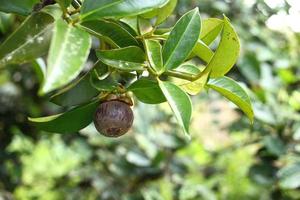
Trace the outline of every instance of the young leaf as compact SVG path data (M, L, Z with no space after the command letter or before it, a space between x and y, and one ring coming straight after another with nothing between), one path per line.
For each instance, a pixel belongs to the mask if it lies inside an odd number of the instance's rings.
M169 82L164 82L160 81L159 84L160 87L167 100L177 119L179 124L181 125L186 135L189 136L189 126L191 118L192 110L192 104L190 99L188 95L177 86Z
M169 0L169 2L163 7L159 9L158 9L157 13L158 13L156 20L156 25L158 25L165 21L173 12L177 4L177 0Z
M181 18L177 23L171 32L170 35L163 48L163 55L164 65L166 69L172 69L176 68L189 56L193 49L199 37L201 28L201 21L199 12L197 8L187 13L183 16Z
M94 1L96 0L85 0L82 7L81 16L81 20L84 21L102 18L107 17L117 17L119 18L129 16L135 16L152 10L163 6L169 1L167 0L142 0L144 1L138 0L101 0Z
M249 120L253 123L254 117L254 115L252 107L249 96L247 94L240 85L233 80L227 77L222 77L214 79L210 79L208 83L207 84L208 87L218 92L225 97L231 101L236 105L248 116Z
M81 78L62 90L58 93L51 97L51 102L61 106L66 106L68 107L85 103L89 101L99 93L91 84L90 81L90 74L87 74Z
M29 118L30 123L31 122L37 127L41 130L47 131L48 132L59 133L63 134L64 133L73 133L78 131L84 128L90 124L92 122L95 110L99 104L98 100L82 106L80 106L75 108L71 110L61 114L46 117L36 118Z
M81 23L81 27L87 31L88 32L98 37L103 39L110 44L116 47L138 46L139 46L139 44L135 37L122 26L116 22L111 20L92 20L94 21L89 21Z
M207 66L205 70L208 72L211 71L211 75L210 76L214 78L223 76L224 75L233 67L237 60L239 56L240 48L240 43L237 34L227 18L225 16L224 22L224 26L222 34L220 43L213 57Z
M200 35L200 39L207 45L210 45L217 37L222 30L224 25L224 21L216 18L209 18L204 20L203 19L202 26L202 30Z
M197 56L202 60L207 63L209 63L212 58L214 54L214 53L206 44L199 39L196 44L193 50L193 51L192 55L193 54Z
M152 80L146 79L148 78L141 78L128 87L128 90L134 93L134 94L137 98L140 101L147 104L158 104L162 103L166 101L166 99L159 86L158 83Z
M57 20L56 23L48 57L47 63L48 65L46 79L42 88L42 93L47 93L54 90L67 84L71 81L76 78L83 68L89 53L91 45L91 39L89 34L77 28L67 24L61 20Z
M32 12L33 8L36 3L39 3L39 0L1 0L0 7L0 11L9 13L13 13L23 15L28 15Z
M147 55L151 68L158 74L162 74L164 71L162 55L162 47L158 41L152 40L145 40L145 46Z
M100 51L97 52L97 56L101 61L107 65L121 70L128 71L141 71L144 69L143 67L145 60L145 53L138 47L130 46L132 47L128 47L119 49Z
M5 41L1 44L0 49L0 68L8 64L21 64L32 60L46 54L48 50L54 21L53 17L45 13L35 13L26 19L18 29Z

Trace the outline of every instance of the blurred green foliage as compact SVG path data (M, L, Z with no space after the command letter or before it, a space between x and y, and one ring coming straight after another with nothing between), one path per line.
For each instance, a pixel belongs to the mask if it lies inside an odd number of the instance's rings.
M266 26L267 19L278 12L288 12L290 8L289 4L285 3L273 9L262 0L245 1L241 0L224 1L204 0L187 0L178 2L176 18L198 5L203 17L220 17L224 13L231 19L242 40L242 54L236 69L230 72L230 76L244 83L254 103L255 117L254 125L250 126L245 116L233 110L233 106L213 92L193 99L196 106L191 127L192 141L187 141L182 135L167 105L152 106L139 103L135 108L135 127L130 133L118 140L107 139L97 133L92 125L77 134L67 135L53 135L38 131L27 122L27 116L38 116L56 113L61 110L36 95L39 87L37 74L34 66L43 64L39 61L19 68L14 66L0 72L0 199L100 199L133 200L137 199L154 200L243 199L300 199L300 89L300 34L287 29L275 31ZM23 17L0 13L0 42L22 21ZM167 24L175 23L171 18Z

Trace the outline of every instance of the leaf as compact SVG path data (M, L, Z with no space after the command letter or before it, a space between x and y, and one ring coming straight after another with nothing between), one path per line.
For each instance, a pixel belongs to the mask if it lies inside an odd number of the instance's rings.
M224 25L224 21L216 18L209 18L202 21L202 30L200 35L200 39L207 45L210 45L217 37L222 30Z
M145 61L145 53L138 47L130 46L132 47L128 47L119 49L108 50L102 51L97 51L97 56L101 61L107 65L121 70L128 71L142 71L144 70L143 66Z
M35 59L47 53L52 32L53 25L54 19L49 15L45 13L35 13L27 18L17 30L5 41L1 44L0 49L0 68L8 64L21 64Z
M66 106L68 107L85 103L89 101L99 93L91 84L90 81L90 74L86 74L86 75L82 77L76 81L60 91L56 94L51 97L51 102L61 106Z
M291 165L289 165L281 169L278 173L279 180L279 184L282 188L287 189L295 189L300 187L300 163L295 163Z
M152 25L150 21L142 18L140 16L138 19L138 26L139 34L141 35L145 35L150 33L151 35L151 32L153 29Z
M158 104L162 103L166 101L166 99L159 86L158 83L152 80L146 78L142 78L131 84L128 88L128 90L134 93L134 94L137 98L140 101L147 104Z
M165 70L163 64L162 51L162 47L158 41L152 40L145 40L145 46L148 59L151 67L158 75L163 73Z
M283 142L280 138L272 136L265 136L263 140L264 145L269 153L273 155L278 156L278 157L284 155L286 152L286 148Z
M159 85L168 102L176 117L178 122L182 127L186 135L189 136L189 127L191 118L192 110L192 104L190 99L188 95L177 86L169 82L165 82L159 81Z
M4 34L8 32L11 28L13 24L14 20L14 16L12 14L8 14L1 12L0 13L0 33Z
M171 32L170 35L163 48L163 55L164 65L166 69L172 69L176 68L189 56L193 49L199 37L201 28L201 21L199 12L197 8L187 13L183 16L181 18L177 23Z
M99 104L98 100L82 106L80 106L75 108L71 110L61 114L46 117L36 118L29 118L29 121L33 123L36 127L40 129L48 132L59 133L73 133L78 131L84 128L90 124L92 122L95 110Z
M214 54L214 52L204 43L200 40L198 40L193 50L193 54L197 56L202 60L207 63L209 63L212 58L213 58Z
M159 9L158 9L157 13L158 13L156 21L156 23L154 24L158 25L165 21L173 12L176 7L177 3L177 0L169 0L169 2L163 7Z
M214 78L220 77L224 75L233 67L237 60L239 56L240 48L240 43L237 34L227 18L225 16L224 22L224 26L222 34L220 43L213 57L207 66L206 71L211 71L211 77Z
M233 80L227 77L222 77L214 79L210 79L208 83L207 84L208 87L218 92L231 101L236 105L248 116L249 120L253 123L254 117L253 111L249 96L247 94L241 86Z
M91 45L91 39L89 34L77 28L67 24L63 20L58 20L55 26L54 33L51 44L47 62L48 65L46 77L44 84L41 90L42 93L47 93L54 90L59 88L67 84L71 81L76 78L83 68L89 54L90 49Z
M130 16L135 16L152 10L163 6L169 1L167 0L142 0L144 1L138 0L86 0L83 4L81 14L81 20L84 21L103 18L106 17L118 17L118 18Z
M98 79L96 75L90 77L90 81L92 85L96 90L101 91L106 91L110 92L117 89L118 85L119 85L117 81L115 80L110 76L109 76L102 80Z
M33 8L36 3L39 3L39 0L1 0L0 7L0 11L6 12L9 13L13 13L23 15L28 15L32 12Z
M126 29L116 22L111 20L92 20L94 21L89 21L81 23L82 28L86 30L88 32L98 37L103 39L110 44L116 47L138 46L140 46L138 42L132 34L126 30Z
M188 94L192 95L196 95L200 93L204 88L207 82L209 75L209 73L204 73L200 78L194 81L190 82L191 81L186 81L186 82L180 85ZM198 67L194 65L189 64L187 65L183 65L178 68L179 71L183 71L188 73L196 75L200 73L201 71Z

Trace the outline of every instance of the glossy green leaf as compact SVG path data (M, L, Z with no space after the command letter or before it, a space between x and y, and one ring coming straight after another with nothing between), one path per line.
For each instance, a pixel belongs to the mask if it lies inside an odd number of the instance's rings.
M8 64L19 64L27 62L33 60L38 57L42 56L46 54L49 48L50 39L51 37L54 19L49 15L45 13L35 13L26 19L18 29L5 41L1 44L0 49L0 68Z
M9 13L13 13L23 15L28 15L32 12L33 8L36 3L39 3L39 0L1 0L0 7L0 11L6 12Z
M121 70L130 71L141 71L144 69L143 67L145 60L145 53L138 47L130 46L132 47L128 47L119 49L100 51L97 52L97 56L101 61L107 65Z
M213 56L214 56L214 52L203 42L200 40L198 40L194 48L192 53L196 56L200 58L202 60L207 63L209 63Z
M91 84L90 81L90 74L87 74L67 87L63 89L53 96L51 98L51 102L61 106L66 106L68 107L85 103L89 101L99 93Z
M82 28L83 28L88 32L98 37L103 39L110 44L116 47L139 46L138 45L140 44L138 42L132 34L117 22L110 20L92 20L94 21L89 21L81 23Z
M162 47L158 41L154 40L145 40L145 46L148 59L149 62L151 67L157 74L161 74L165 71L164 69L162 55Z
M159 84L160 87L167 100L177 119L179 124L181 125L186 135L189 136L189 127L191 118L192 110L192 104L190 99L188 95L177 86L172 83L168 82L164 82L160 81Z
M47 62L48 66L47 70L46 79L42 88L42 93L47 93L54 90L59 88L67 84L71 81L76 78L83 68L86 60L89 54L91 45L91 39L89 34L77 28L67 24L63 20L58 20L56 23Z
M164 65L166 69L172 69L176 68L183 63L185 59L189 56L198 40L200 34L201 24L200 14L199 13L198 8L197 8L187 13L183 16L181 18L177 23L171 32L163 48L163 55Z
M158 9L157 13L158 13L156 20L156 25L158 25L165 21L173 12L176 7L177 3L177 0L169 0L169 2L163 7L159 9Z
M254 117L254 115L252 107L249 96L247 94L241 86L233 80L227 77L222 77L214 79L210 79L208 83L207 84L208 87L218 92L225 97L231 101L236 105L248 116L249 120L253 123Z
M225 16L224 22L224 26L222 34L220 43L213 57L207 66L206 71L211 71L211 75L210 76L214 78L223 76L224 75L233 67L237 60L239 56L240 48L240 43L237 34L227 18Z
M209 45L215 40L222 30L224 25L224 21L216 18L209 18L202 21L202 30L200 35L200 39L207 45Z
M131 84L128 88L128 90L134 93L134 94L137 98L140 101L147 104L158 104L162 103L166 101L166 99L159 86L158 83L152 80L146 78L142 78Z
M67 11L67 9L70 5L72 1L73 0L56 0L56 2L58 2L61 8L65 11Z
M119 17L133 16L141 14L163 6L169 1L167 0L142 0L144 1L138 0L86 0L83 5L81 13L81 19L84 21L106 17L116 17L121 18Z
M78 131L84 128L89 125L92 121L93 119L94 113L99 103L99 101L95 101L88 104L81 106L75 108L71 110L61 114L46 117L36 118L29 118L29 121L33 123L36 127L40 129L48 132L59 133L73 133Z

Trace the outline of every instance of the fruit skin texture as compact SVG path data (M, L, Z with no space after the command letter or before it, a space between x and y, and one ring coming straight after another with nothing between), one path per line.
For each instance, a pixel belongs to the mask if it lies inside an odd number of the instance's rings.
M113 101L107 101L100 104L96 110L94 118L94 122L95 126L99 133L105 136L110 137L119 137L127 133L132 126L134 118L134 116L132 110L129 105L121 101L115 100L111 100Z

